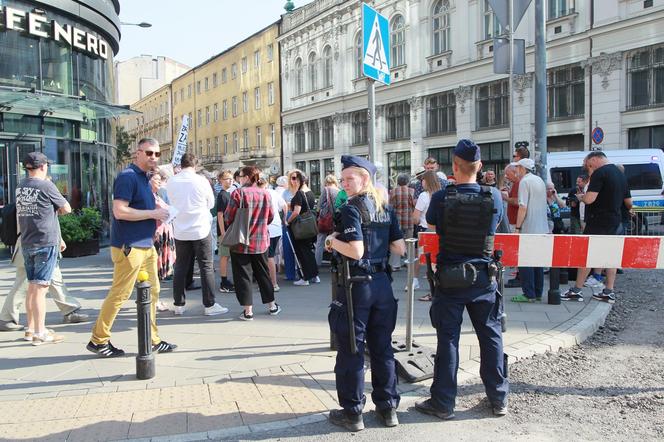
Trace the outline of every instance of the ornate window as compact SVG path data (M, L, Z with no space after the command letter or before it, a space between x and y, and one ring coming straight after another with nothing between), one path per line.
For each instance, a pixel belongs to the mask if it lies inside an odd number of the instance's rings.
M308 150L311 151L316 151L320 149L320 132L318 120L312 120L307 123L307 129L309 141Z
M456 131L456 118L455 120L456 104L454 92L444 92L442 93L430 96L427 100L427 132L430 136L450 133Z
M322 118L322 144L321 149L334 149L334 127L332 117Z
M304 123L298 123L294 125L294 151L297 153L301 153L305 152L305 130Z
M405 101L394 103L386 106L387 130L387 135L386 140L391 141L410 138L410 105Z
M352 113L353 146L354 145L368 144L368 137L367 110L366 109Z
M317 77L316 54L311 52L308 59L308 74L309 90L314 92L317 88Z
M503 33L503 29L491 7L488 0L483 0L483 39L488 40L497 37Z
M323 65L324 87L331 87L333 83L333 67L332 62L333 64L332 50L330 46L326 46L323 51Z
M397 15L392 20L390 29L391 33L390 37L391 49L391 62L392 66L399 66L405 64L405 18L401 15Z
M584 115L585 88L584 85L584 71L579 65L574 66L566 66L559 68L549 69L547 73L547 113L549 119L564 118Z
M297 96L302 95L304 91L303 84L303 74L302 59L298 58L295 62L295 74L294 78L295 84L295 95Z
M363 33L359 32L356 38L355 45L355 55L356 61L355 59L356 67L356 78L361 78L363 75L363 43L362 34Z
M509 83L507 79L483 84L477 86L476 107L477 128L482 129L494 127L504 126L509 123Z
M568 0L548 0L548 20L550 20L570 14L574 12L573 2L572 0L572 5L569 5L570 1Z
M654 47L645 48L631 54L628 59L629 63L628 72L629 80L629 107L634 108L664 104L664 46L652 46Z
M433 43L432 47L434 56L450 50L450 31L449 8L449 0L439 0L433 5L432 16L432 29Z

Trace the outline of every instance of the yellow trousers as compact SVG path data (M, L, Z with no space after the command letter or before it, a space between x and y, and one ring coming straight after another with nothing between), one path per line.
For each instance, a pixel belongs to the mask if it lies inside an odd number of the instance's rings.
M154 247L146 248L132 248L130 252L126 257L121 248L111 247L111 257L114 265L113 280L110 290L102 305L98 318L93 328L91 341L97 345L109 343L111 335L111 329L118 313L123 304L127 301L133 292L139 271L143 270L147 272L149 276L148 280L151 286L151 337L153 345L161 342L156 323L156 304L159 298L160 286L157 269L157 254Z

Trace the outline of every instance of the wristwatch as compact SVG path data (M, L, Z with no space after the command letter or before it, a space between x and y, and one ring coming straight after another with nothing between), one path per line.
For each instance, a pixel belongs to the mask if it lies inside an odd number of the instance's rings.
M327 237L325 241L325 247L328 248L332 248L332 244L333 238L329 237Z

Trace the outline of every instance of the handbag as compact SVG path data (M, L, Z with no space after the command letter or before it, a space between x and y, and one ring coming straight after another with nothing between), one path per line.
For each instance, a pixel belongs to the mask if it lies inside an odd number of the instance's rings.
M318 235L318 227L315 213L310 209L306 195L303 191L304 200L307 206L307 210L305 213L301 213L292 221L290 225L294 240L302 240L314 238Z
M221 244L230 248L240 245L248 246L250 243L250 217L249 208L244 206L244 196L242 191L238 189L240 193L240 206L237 210L233 221L227 229Z
M328 204L327 209L327 213L323 215L319 214L318 223L318 232L328 234L332 232L334 228L333 208L330 197L330 193L328 188L326 188L326 199Z

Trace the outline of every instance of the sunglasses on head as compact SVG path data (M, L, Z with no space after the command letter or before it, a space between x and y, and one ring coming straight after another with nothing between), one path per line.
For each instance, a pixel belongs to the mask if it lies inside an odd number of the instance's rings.
M152 157L153 155L157 158L159 158L161 156L161 152L145 150L142 150L145 154L148 157Z

